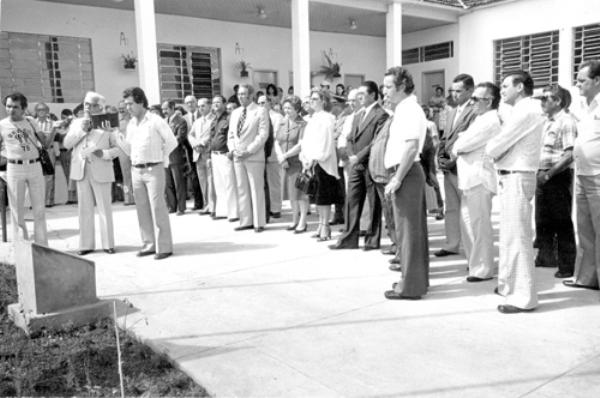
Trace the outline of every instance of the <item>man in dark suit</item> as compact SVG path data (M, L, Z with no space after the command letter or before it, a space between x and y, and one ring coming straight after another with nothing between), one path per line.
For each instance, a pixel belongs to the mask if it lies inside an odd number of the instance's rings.
M188 132L187 123L184 118L175 113L175 101L165 101L162 105L162 112L178 143L177 147L169 154L169 167L165 170L166 178L166 187L167 205L170 213L177 211L177 215L183 215L186 209L187 189L186 179L185 175L188 161L185 144L186 145Z
M350 165L345 211L345 231L338 240L336 244L330 246L331 249L354 249L358 248L360 220L366 196L368 195L370 207L369 227L365 239L364 250L378 249L380 244L382 210L380 201L375 189L374 183L368 171L369 156L372 144L376 136L389 116L378 103L379 93L377 84L372 81L366 81L360 86L358 95L362 110L355 115L351 132L347 138L347 144L346 148Z
M444 135L441 139L438 155L440 168L444 174L444 184L446 207L445 225L446 241L444 246L433 254L439 257L458 254L461 241L461 232L464 228L464 224L461 220L460 213L460 199L461 195L458 186L456 158L451 155L452 148L460 133L466 130L477 116L470 102L474 89L474 80L469 74L460 74L453 79L451 94L456 106L448 113Z

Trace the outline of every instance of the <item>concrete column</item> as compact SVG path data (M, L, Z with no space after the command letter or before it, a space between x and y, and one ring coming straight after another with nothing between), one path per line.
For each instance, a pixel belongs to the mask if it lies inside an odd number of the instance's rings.
M150 104L160 103L160 90L157 49L154 1L142 0L134 0L134 6L138 63L139 82L140 86L145 92Z
M310 42L309 19L309 0L291 0L291 7L292 46L293 74L293 82L295 94L301 97L309 95L311 86L310 73Z
M558 68L559 75L558 77L558 81L561 86L568 88L573 86L573 26L564 26L559 29L559 45Z
M386 59L387 67L400 66L402 65L402 4L398 2L391 2L388 6L388 10L386 16Z

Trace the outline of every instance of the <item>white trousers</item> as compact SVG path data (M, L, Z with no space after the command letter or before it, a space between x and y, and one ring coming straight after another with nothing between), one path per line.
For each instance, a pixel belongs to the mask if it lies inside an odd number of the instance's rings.
M461 216L465 227L462 236L463 244L469 267L469 275L480 278L492 278L496 270L494 266L493 237L493 229L491 220L492 198L494 194L482 185L479 185L462 191L461 206Z
M444 175L445 208L445 216L444 220L446 239L443 249L451 252L458 253L460 248L461 240L461 233L464 229L464 224L461 226L460 208L461 194L458 185L458 179L456 174L445 172Z
M265 226L266 222L266 216L264 184L265 161L257 161L234 160L234 167L237 186L239 211L240 217L240 226L248 226L252 225L256 228Z
M214 152L211 155L212 168L214 181L214 186L216 197L216 204L215 209L216 217L226 217L230 219L234 219L239 217L237 191L235 174L233 165L233 161L228 158L226 154L221 154Z
M267 181L269 190L270 208L271 213L280 213L282 209L283 192L282 191L282 168L280 164L276 161L268 161L266 164L266 169Z
M536 187L536 173L530 173L515 173L500 176L499 181L500 223L500 233L499 246L500 254L498 280L498 292L505 297L506 303L523 309L532 309L538 305L534 274L534 263L532 217L532 201Z
M94 202L98 211L102 246L103 249L109 249L114 248L114 231L111 200L111 192L112 182L97 182L92 177L89 169L90 165L86 163L83 180L76 181L77 186L78 202L78 211L80 230L80 241L79 246L80 250L95 250L95 225Z

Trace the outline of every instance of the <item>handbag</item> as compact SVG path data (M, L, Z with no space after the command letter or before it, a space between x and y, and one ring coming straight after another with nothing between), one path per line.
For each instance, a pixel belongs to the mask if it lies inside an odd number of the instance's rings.
M33 132L39 144L40 145L36 145L28 134L26 135L30 141L38 150L41 165L42 169L43 175L55 175L55 169L48 152L43 146L43 145L37 136L36 131L34 126L29 119L27 119L33 130Z
M307 170L305 170L298 174L295 183L295 187L307 195L311 196L316 194L317 190L317 182L316 177L314 173Z

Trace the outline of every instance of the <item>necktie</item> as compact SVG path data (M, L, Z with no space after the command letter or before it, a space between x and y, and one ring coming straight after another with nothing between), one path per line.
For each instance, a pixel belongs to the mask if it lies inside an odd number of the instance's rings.
M243 107L243 109L242 113L238 122L237 131L238 138L240 136L246 117L247 112L247 108L245 107Z

